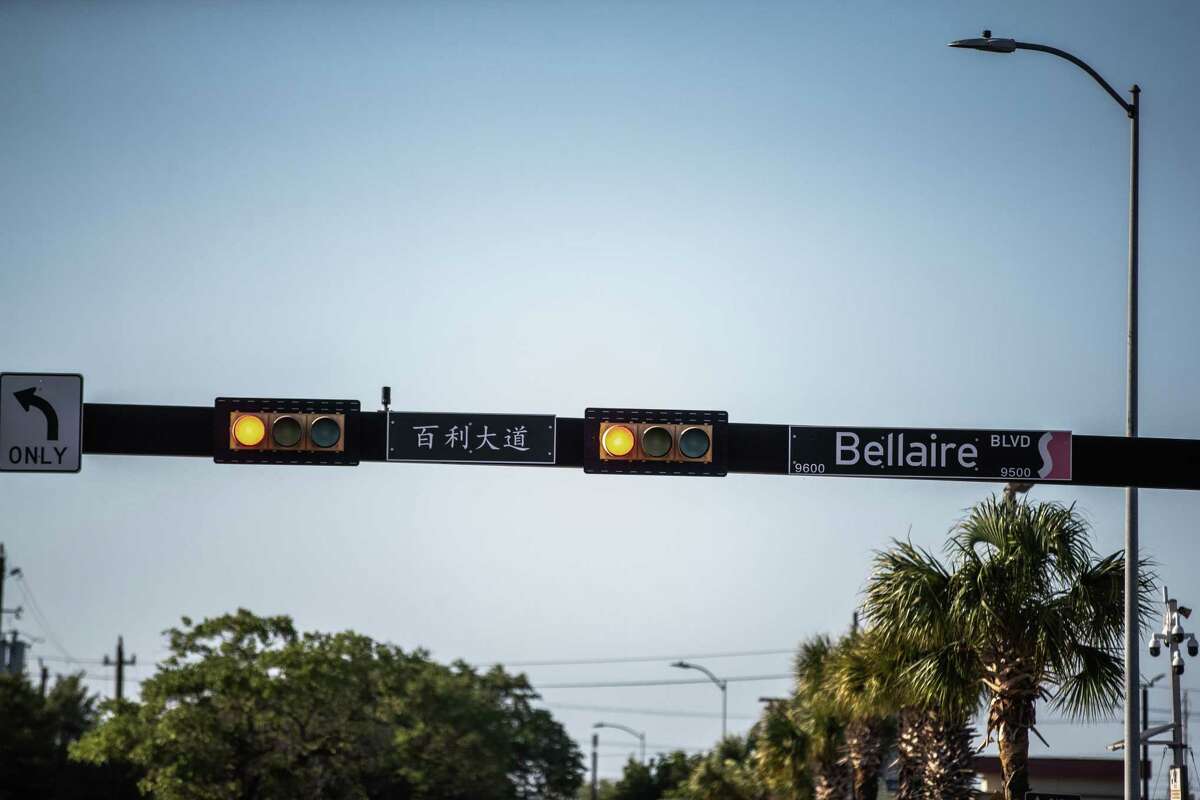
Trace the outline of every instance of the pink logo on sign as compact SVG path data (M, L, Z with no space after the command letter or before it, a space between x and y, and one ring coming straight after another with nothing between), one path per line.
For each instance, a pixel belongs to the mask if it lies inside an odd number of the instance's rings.
M1044 480L1071 480L1071 456L1072 452L1071 433L1062 431L1044 433L1039 439L1038 447L1043 463L1037 475Z

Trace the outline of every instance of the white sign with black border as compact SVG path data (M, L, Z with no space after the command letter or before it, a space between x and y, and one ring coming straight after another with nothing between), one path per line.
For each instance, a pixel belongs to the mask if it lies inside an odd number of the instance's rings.
M81 467L81 450L83 403L83 376L79 374L0 372L0 472L79 472Z

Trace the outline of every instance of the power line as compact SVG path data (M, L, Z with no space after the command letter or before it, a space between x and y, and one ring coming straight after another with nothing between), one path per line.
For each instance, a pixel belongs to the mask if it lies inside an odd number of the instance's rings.
M701 679L672 679L629 681L574 683L542 684L535 684L533 688L537 690L550 689L607 688L650 686L711 684L708 678ZM722 678L725 682L747 682L791 679L793 675L785 673L768 675L738 676Z
M545 707L557 709L591 711L654 716L683 717L693 718L720 719L722 714L698 711L627 707L562 703L544 703ZM728 719L751 720L757 719L757 717L748 715L728 715Z
M773 655L792 655L795 651L794 647L787 649L774 649L674 655L650 656L635 656L600 658L584 658L522 661L501 661L489 662L481 666L498 665L508 667L558 666L601 664L630 663L661 661L666 662L678 660L747 657Z
M62 645L49 624L37 601L32 589L23 571L17 574L18 580L17 585L23 596L30 605L36 619L53 646L69 659L72 658L69 652Z
M59 662L83 665L91 665L104 666L103 659L79 659L68 657L42 656L42 660L53 662Z

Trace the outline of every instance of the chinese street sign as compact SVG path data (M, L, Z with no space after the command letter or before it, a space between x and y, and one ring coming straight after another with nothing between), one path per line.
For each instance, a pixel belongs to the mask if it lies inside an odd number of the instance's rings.
M0 373L0 471L79 472L81 465L82 416L83 408L82 396L83 376L78 374Z
M1071 479L1072 438L1070 432L1056 431L827 427L789 426L788 474L1019 481L1067 481Z
M555 461L556 416L552 415L389 412L387 430L387 461L419 462L554 465Z

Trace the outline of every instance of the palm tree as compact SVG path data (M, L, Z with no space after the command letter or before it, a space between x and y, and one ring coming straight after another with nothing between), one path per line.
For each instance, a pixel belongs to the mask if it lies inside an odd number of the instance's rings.
M1089 543L1087 523L1069 505L990 499L976 505L956 526L947 545L952 571L921 549L902 543L879 557L868 587L868 616L898 641L906 641L926 653L909 669L916 691L937 708L956 706L962 719L972 693L945 681L947 676L978 680L988 697L987 742L998 741L1006 800L1018 800L1028 789L1028 734L1036 725L1036 704L1040 699L1074 718L1091 719L1111 713L1122 696L1123 552L1099 557ZM1143 621L1149 619L1153 574L1143 568L1139 601Z
M956 528L948 545L956 565L953 612L981 663L990 695L987 724L988 741L997 737L1007 798L1023 797L1028 788L1027 763L1029 730L1035 729L1037 700L1049 699L1052 707L1076 718L1089 719L1110 714L1123 696L1124 556L1122 550L1100 558L1090 544L1087 524L1071 507L1056 503L1000 502L993 498L978 504ZM1154 577L1148 568L1142 568L1139 603L1143 625L1150 617Z
M951 614L951 574L934 556L910 543L896 542L891 550L877 554L867 587L865 611L885 659L879 670L887 673L899 710L897 744L900 777L898 800L925 798L967 800L974 797L974 779L971 720L980 706L983 688L977 660L959 635Z
M794 700L788 699L769 702L755 728L753 762L760 782L766 788L771 800L811 800L813 796L812 778L809 768L809 738L797 722Z
M809 742L808 752L815 800L849 800L852 796L852 782L845 751L845 721L829 693L828 670L833 646L828 636L818 635L802 643L798 651L795 664L796 681L794 718Z
M894 734L893 715L897 708L897 674L887 658L887 643L873 630L860 631L856 629L840 641L828 659L826 678L833 700L846 722L844 734L847 760L851 770L854 800L876 800L883 758Z
M691 773L687 781L675 794L687 800L765 800L765 795L751 766L754 744L751 740L729 735L719 743L716 748L698 763Z

